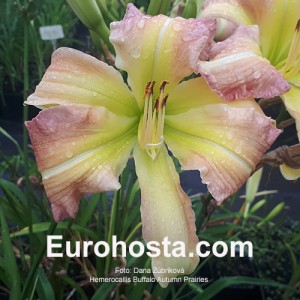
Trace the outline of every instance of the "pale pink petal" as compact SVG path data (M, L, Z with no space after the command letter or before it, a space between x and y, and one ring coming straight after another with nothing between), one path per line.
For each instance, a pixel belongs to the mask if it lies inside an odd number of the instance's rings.
M223 18L235 23L239 25L247 25L256 24L264 18L268 14L268 10L272 8L272 0L223 0L206 0L203 5L203 8L199 16L201 18Z
M263 57L268 58L272 65L276 66L279 63L286 58L293 36L293 32L300 15L300 0L216 0L206 0L204 6L204 8L200 15L200 18L224 18L238 25L251 25L255 24L259 26L260 32L260 44Z
M140 149L138 145L134 148L134 156L138 178L141 189L141 211L143 226L143 236L146 242L154 241L160 243L161 256L152 259L152 267L154 275L162 287L166 287L168 284L166 280L177 277L179 275L188 274L194 271L199 261L199 258L196 253L196 245L198 241L195 224L195 215L192 209L190 200L181 188L178 175L173 162L169 156L165 146L162 147L157 157L154 161L150 158L146 151ZM174 254L167 258L163 254L163 247L162 242L166 236L170 244L168 252L171 254L174 248L173 243L178 241L184 243L186 249L183 252L186 257L174 257ZM184 269L184 273L176 272L168 272L168 269L179 269ZM161 270L167 270L163 274Z
M145 85L149 81L156 81L158 84L165 80L171 82L167 87L169 90L185 77L193 73L193 68L200 55L202 58L207 57L208 49L214 33L215 25L215 20L207 20L175 18L171 18L161 15L152 17L143 14L131 4L129 3L125 17L122 21L111 23L111 31L110 40L113 44L116 50L116 66L121 69L125 70L128 74L128 81L142 108L143 104L143 98Z
M122 114L133 115L139 110L132 94L123 80L119 72L112 67L104 63L89 55L74 49L68 48L60 48L53 53L51 63L38 86L37 86L34 94L30 95L25 103L36 106L63 105L72 105L103 106L115 113Z
M168 147L179 160L183 169L187 170L194 169L199 170L203 183L208 184L208 189L214 198L220 203L239 189L245 182L260 161L263 155L269 148L280 133L280 130L276 129L272 120L264 115L254 100L237 100L226 104L211 91L203 85L203 79L199 78L194 80L199 82L202 86L203 93L199 93L199 102L198 107L190 110L185 110L181 113L166 116L164 136ZM184 99L178 99L177 96L184 95L183 89L187 90L195 87L195 84L187 82L180 85L170 96L174 102L184 101Z
M55 220L59 221L67 217L75 218L80 198L86 193L93 193L120 189L118 177L124 168L136 139L135 125L138 119L118 116L101 107L59 106L41 111L37 117L26 123L28 129L38 165L39 170L42 174L43 182L48 198L51 203Z
M247 27L238 27L233 35L224 41L214 45L211 52L210 61L206 62L200 61L196 67L196 72L201 73L207 81L210 87L215 91L226 101L251 97L260 98L271 98L280 95L289 90L290 86L280 73L271 65L267 59L262 58L259 46L258 37L258 30L257 26L251 26Z

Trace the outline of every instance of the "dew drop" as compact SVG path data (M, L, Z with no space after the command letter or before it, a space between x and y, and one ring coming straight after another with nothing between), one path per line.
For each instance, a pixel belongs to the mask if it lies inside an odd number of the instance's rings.
M143 19L142 19L137 22L137 26L140 30L141 29L143 28L145 24L145 20Z
M71 158L73 155L74 154L70 151L66 151L65 154L67 158Z
M254 71L253 74L252 74L255 79L256 79L260 78L262 74L261 73L260 71Z
M189 32L182 37L183 41L188 42L193 41L199 38L199 36L196 31L196 30Z
M92 92L93 97L96 97L97 96L97 92Z
M232 132L228 132L227 134L227 138L230 142L233 138L233 136Z
M132 19L128 19L125 23L125 31L130 31L132 28Z
M73 77L70 75L66 76L70 79Z
M176 23L175 23L173 27L173 28L175 31L179 31L181 27L180 24Z
M50 132L54 132L55 131L54 120L50 119L47 124L47 126Z
M172 48L167 48L169 49L165 49L164 52L165 53L170 53L172 50Z
M261 125L265 122L264 121L263 117L258 116L257 121L256 119L257 123L257 124Z
M137 48L133 48L132 52L131 50L131 55L132 57L137 59L138 58L142 55L141 54L142 51L140 47L135 47Z
M234 145L234 151L238 154L242 153L241 152L241 146L240 145L236 145L235 147Z

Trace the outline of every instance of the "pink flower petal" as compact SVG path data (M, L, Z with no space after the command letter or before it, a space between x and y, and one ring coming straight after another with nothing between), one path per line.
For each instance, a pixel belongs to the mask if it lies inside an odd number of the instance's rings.
M220 203L239 189L245 182L260 161L262 156L275 140L280 133L280 130L276 129L272 120L264 115L257 104L254 100L237 100L226 104L220 99L207 87L203 86L203 78L199 78L180 84L170 97L175 102L185 101L175 97L186 94L183 92L195 87L194 81L198 81L202 87L204 98L200 93L198 107L190 110L185 110L181 113L166 116L164 134L166 143L171 151L179 160L184 170L194 169L199 170L203 183L208 184L208 189L215 199Z
M185 77L193 73L193 68L202 52L202 58L207 56L207 47L209 47L214 33L215 25L215 21L211 20L207 20L175 18L171 18L161 15L152 17L143 14L131 4L129 3L125 17L122 21L111 23L111 31L110 40L113 44L116 50L116 66L121 69L125 70L128 74L128 81L136 97L140 101L139 106L143 107L143 98L145 85L149 81L156 81L158 84L165 80L171 82L167 87L169 90Z
M289 90L290 86L280 73L270 64L268 60L261 57L261 53L258 44L258 28L255 26L238 27L233 35L224 41L216 44L211 51L211 61L207 62L200 62L196 68L196 72L201 73L207 81L210 87L215 91L226 101L251 97L260 98L271 98L282 94Z
M80 198L87 193L94 193L120 189L118 177L124 168L136 139L136 119L118 116L101 107L58 106L41 111L37 117L26 123L34 150L39 169L43 177L43 183L53 211L54 219L59 221L67 217L75 218Z
M138 110L134 97L123 80L120 74L113 68L91 56L74 49L68 48L60 48L53 53L51 64L47 70L42 80L36 89L34 94L30 95L25 103L26 104L38 106L61 105L75 105L98 106L103 106L113 112L120 114L134 115Z

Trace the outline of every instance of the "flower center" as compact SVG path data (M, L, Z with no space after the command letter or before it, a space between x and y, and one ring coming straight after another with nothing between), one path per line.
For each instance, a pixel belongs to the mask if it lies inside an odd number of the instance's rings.
M155 81L151 81L146 84L144 97L145 101L144 107L144 111L139 124L138 137L139 143L141 148L146 150L150 157L154 160L157 156L159 152L160 148L164 141L163 132L164 128L165 108L168 97L168 94L164 95L164 91L165 87L168 82L164 81L160 84L159 91L159 97L153 102L153 94L155 83Z

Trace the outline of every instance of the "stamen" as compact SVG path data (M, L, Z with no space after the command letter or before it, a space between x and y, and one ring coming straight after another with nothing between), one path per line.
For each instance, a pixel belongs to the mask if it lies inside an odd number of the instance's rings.
M299 32L300 30L300 19L299 19L296 25L296 26L295 30Z
M164 98L163 97L162 106L166 106L166 104L169 94L167 94Z
M145 86L144 99L148 93L148 90L151 84L151 82L147 82L146 86Z
M164 95L165 87L168 83L166 80L162 82L159 87L159 97L155 101L153 106L153 98L155 82L154 81L146 83L144 97L145 98L144 111L139 127L139 135L138 133L140 147L146 150L150 157L154 160L157 156L159 152L160 148L164 141L163 132L164 128L165 108L167 100L169 95Z
M159 99L158 97L155 101L154 110L158 111L159 105Z
M163 83L160 84L160 92L163 93L164 93L165 86L169 83L169 82L165 80L161 82Z

